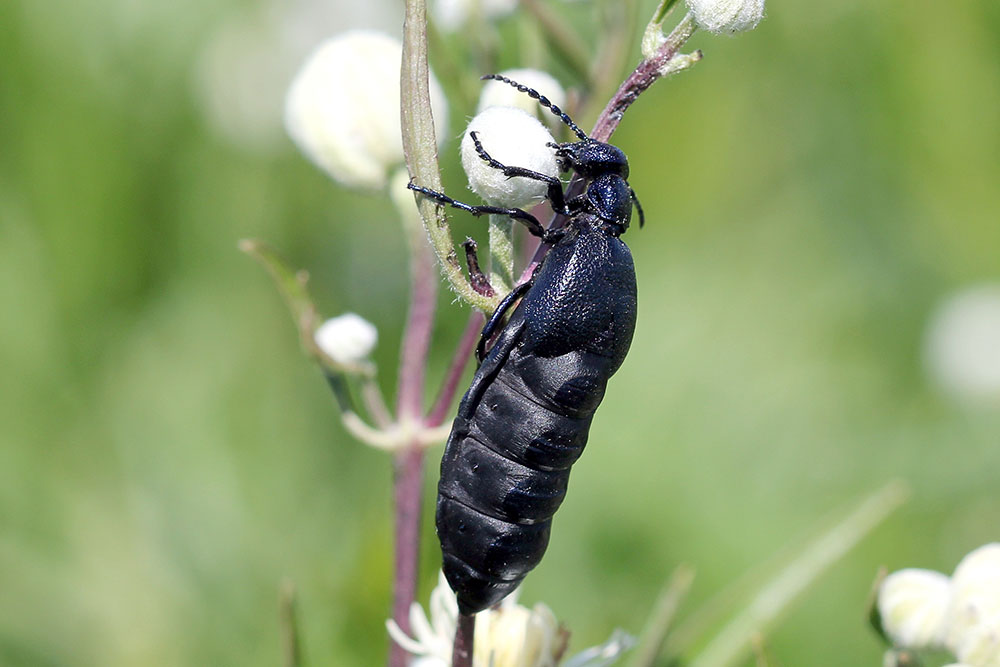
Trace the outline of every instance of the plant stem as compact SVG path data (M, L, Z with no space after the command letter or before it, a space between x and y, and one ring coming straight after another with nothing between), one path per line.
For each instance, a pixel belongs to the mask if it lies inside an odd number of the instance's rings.
M597 141L608 142L620 123L629 106L662 75L665 67L678 53L697 28L693 15L689 12L674 29L652 57L643 59L621 85L599 116L589 136ZM582 194L585 179L576 174L571 181L566 193L567 200ZM540 262L549 248L541 244L533 256L533 262ZM565 224L565 216L555 214L549 228L557 228Z
M429 94L429 71L427 59L426 0L406 0L403 36L403 50L401 72L401 120L403 149L410 176L421 185L438 191L442 190L438 164L436 140ZM485 312L492 312L501 297L487 297L476 292L466 278L456 255L449 225L442 209L437 203L425 197L417 196L416 200L428 238L452 288L463 301Z
M397 400L397 416L400 421L417 421L422 414L425 373L436 305L437 278L435 274L434 259L422 229L404 223L409 241L411 269L411 289L408 319L403 338Z
M513 288L513 269L514 257L513 234L513 223L509 216L490 214L488 223L490 263L489 270L489 281L494 291L499 294L505 295Z
M475 615L467 615L459 613L457 624L452 656L452 667L472 667L474 641L475 621Z
M675 28L652 57L643 60L623 83L602 112L590 136L598 141L607 142L620 122L625 112L631 104L661 76L664 66L674 57L695 31L696 27L693 15L689 12Z
M421 504L423 481L424 451L422 447L415 446L400 451L395 458L394 492L395 508L395 566L393 592L393 619L405 633L411 633L409 610L416 597L419 548ZM389 659L389 667L406 667L409 661L408 652L392 641Z
M694 571L690 566L682 565L677 567L664 588L661 592L654 612L647 623L642 635L636 656L632 663L633 667L651 667L655 665L681 604L689 589L694 577Z
M439 393L425 421L425 425L432 428L441 425L450 413L451 405L457 392L463 372L477 344L484 321L484 316L475 310L470 316L467 326L455 351Z
M776 620L807 587L826 569L849 551L864 537L903 503L909 496L909 488L901 481L892 481L865 499L859 506L838 524L811 543L778 575L761 589L739 613L722 629L703 650L688 663L693 667L724 667L736 664L745 659L754 635L768 630Z
M281 585L280 592L279 607L282 647L282 667L298 667L302 664L296 604L296 590L294 584L289 580L284 580Z

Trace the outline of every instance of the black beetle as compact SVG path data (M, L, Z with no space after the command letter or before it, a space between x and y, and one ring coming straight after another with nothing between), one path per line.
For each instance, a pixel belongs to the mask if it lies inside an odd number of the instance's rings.
M552 517L565 496L570 469L585 447L593 414L604 396L606 383L622 364L633 337L636 315L636 285L632 254L619 237L628 228L634 202L643 221L642 210L627 180L629 172L626 156L618 147L589 138L565 113L536 91L497 74L482 77L502 81L531 96L566 123L580 139L576 142L553 144L562 171L573 171L587 182L583 195L567 200L560 179L495 161L472 134L480 158L509 177L521 176L546 182L553 210L568 217L563 228L545 230L535 217L522 209L470 205L411 183L410 188L441 202L477 215L501 213L523 222L529 231L551 247L531 278L506 296L484 327L476 355L481 363L460 406L442 459L435 523L443 552L443 568L463 614L474 614L508 596L540 561L548 544ZM506 312L520 298L519 304L487 353L484 346L499 328Z

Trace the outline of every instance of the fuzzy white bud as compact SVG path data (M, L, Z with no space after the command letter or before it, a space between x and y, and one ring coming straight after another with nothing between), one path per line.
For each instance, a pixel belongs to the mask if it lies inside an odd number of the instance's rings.
M949 297L931 318L926 339L925 358L929 374L944 391L953 398L972 405L987 403L1000 404L1000 284L986 284L965 289Z
M688 7L692 12L699 27L714 33L735 33L750 30L756 27L764 16L765 4L764 0L687 0Z
M367 358L377 343L377 328L359 315L352 313L347 313L327 320L316 330L314 337L317 344L324 353L336 362L343 364L351 364L359 362Z
M349 187L380 188L385 185L389 169L403 160L400 124L400 85L401 42L379 32L358 30L345 33L322 43L307 60L293 81L286 97L285 124L289 135L308 158L338 181ZM432 74L429 82L437 136L441 138L447 126L447 107L443 92Z
M501 170L491 166L478 155L471 134L475 132L482 146L492 158L507 166L521 167L550 176L558 177L558 166L554 150L546 144L555 143L552 135L537 119L521 109L510 107L490 107L473 118L466 131L461 144L461 161L469 180L469 188L489 204L500 206L522 208L538 203L546 197L547 183L523 177L506 177Z
M434 0L430 7L435 23L441 29L450 32L460 29L474 16L478 15L485 19L490 20L496 19L512 12L517 6L517 0Z
M477 112L481 112L490 107L505 106L519 108L534 116L539 117L551 127L561 124L560 119L550 113L535 100L505 82L494 80L487 80L481 90ZM531 69L511 69L499 74L539 92L546 97L555 105L561 108L566 105L566 93L557 80L545 71Z
M904 569L888 576L879 588L878 607L883 629L897 647L920 649L941 646L946 628L945 622L951 599L951 583L949 577L937 572L919 569Z
M1000 543L991 543L972 551L960 562L952 578L953 594L947 638L947 645L964 662L974 665L1000 665Z

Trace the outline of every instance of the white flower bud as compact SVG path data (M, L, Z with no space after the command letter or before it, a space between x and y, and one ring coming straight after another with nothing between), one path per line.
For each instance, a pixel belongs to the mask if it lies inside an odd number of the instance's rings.
M958 645L952 648L956 655L963 663L976 667L1000 667L1000 616L994 616L983 620L963 635Z
M314 337L316 343L325 354L335 361L342 364L352 364L366 359L374 348L377 342L377 329L373 325L355 313L347 313L337 317L329 319L316 330Z
M878 593L878 608L883 629L897 647L920 649L938 646L942 644L946 627L945 621L951 599L951 583L948 577L938 572L919 569L906 569L891 574L883 582Z
M541 107L537 101L508 84L497 80L487 80L482 87L477 112L481 112L490 107L505 106L519 108L534 116L539 117L550 126L557 126L562 122L547 110ZM544 71L532 69L513 69L499 73L502 75L523 85L534 89L546 97L555 105L563 108L566 103L565 91L556 79Z
M734 33L754 29L762 19L764 14L764 0L687 0L688 7L694 15L698 26L713 33Z
M464 26L472 16L479 14L485 19L490 20L498 18L512 12L517 7L517 0L434 0L430 8L436 25L443 30L450 32L456 31Z
M285 121L287 132L308 158L342 184L355 187L380 188L385 185L389 168L403 161L400 124L400 85L401 43L382 33L358 30L348 32L326 41L310 56L292 83L286 98ZM447 108L442 90L431 74L430 89L437 136L441 138L447 126Z
M1000 285L994 284L968 288L950 297L932 318L927 336L925 358L929 373L942 389L954 398L970 403L989 402L1000 405Z
M461 142L461 161L469 180L469 188L489 204L500 206L522 208L538 203L546 197L547 183L523 177L506 178L501 170L491 167L477 153L471 134L475 132L483 147L492 158L507 166L521 167L550 176L558 176L558 166L554 150L546 144L555 142L552 135L538 120L523 110L510 107L490 107L472 119Z
M948 647L966 662L975 665L994 664L982 659L983 655L994 655L990 647L994 645L1000 632L1000 543L992 543L979 548L970 553L960 562L952 578L953 598L949 616L949 624L946 642Z

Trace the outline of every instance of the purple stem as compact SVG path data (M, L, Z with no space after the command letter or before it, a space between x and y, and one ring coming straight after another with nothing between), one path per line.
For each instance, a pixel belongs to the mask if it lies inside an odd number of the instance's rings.
M475 615L466 615L460 613L457 620L457 625L452 656L452 667L471 667L473 656L475 621Z
M420 532L420 523L424 460L424 448L413 447L402 451L395 458L394 498L395 502L395 566L393 596L393 619L405 633L410 634L409 610L416 597ZM392 641L389 662L390 667L406 667L409 661L408 652Z
M651 58L642 60L618 89L599 116L589 137L598 141L608 142L620 123L626 110L635 102L639 95L650 87L661 75L661 71L665 64L673 58L690 35L690 30L678 35L679 39L668 39ZM584 180L578 174L572 178L566 194L567 201L583 192ZM540 262L548 250L548 245L539 245L532 258L532 262ZM556 214L548 227L558 228L565 224L565 216Z
M425 373L436 304L437 278L431 249L421 229L410 234L411 267L411 295L408 319L402 345L397 401L397 419L401 422L419 423L423 407ZM395 537L395 558L393 596L393 619L404 632L410 633L409 610L416 597L423 481L424 450L415 442L396 455L394 463ZM409 660L406 650L392 642L389 659L389 667L406 667Z
M484 321L483 313L476 311L471 314L466 328L454 353L441 388L433 406L425 422L426 426L433 428L443 423L450 413L452 403L456 394L465 368L477 344Z

